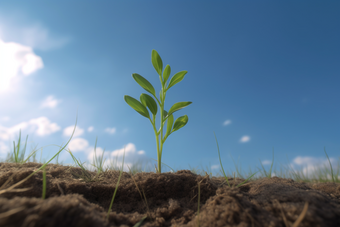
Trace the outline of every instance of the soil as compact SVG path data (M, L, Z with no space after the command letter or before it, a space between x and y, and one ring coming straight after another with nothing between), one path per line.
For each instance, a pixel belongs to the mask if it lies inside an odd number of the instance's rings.
M0 163L0 227L50 227L68 226L77 227L118 226L122 227L135 226L149 227L168 226L197 226L206 227L218 226L257 227L291 227L297 221L302 221L296 226L305 227L309 226L318 227L340 227L340 183L307 183L275 177L253 180L243 186L230 188L227 184L224 177L214 177L197 175L188 170L181 170L174 173L138 173L134 175L123 172L113 204L112 209L107 220L108 210L113 196L120 172L112 170L98 174L94 171L88 171L84 172L81 168L51 164L46 165L46 198L42 200L43 178L43 171L41 170L11 191L4 192L5 189L25 178L43 165L30 162L22 165L14 163ZM241 184L245 179L235 178L228 178L230 184ZM198 216L198 198L201 202Z

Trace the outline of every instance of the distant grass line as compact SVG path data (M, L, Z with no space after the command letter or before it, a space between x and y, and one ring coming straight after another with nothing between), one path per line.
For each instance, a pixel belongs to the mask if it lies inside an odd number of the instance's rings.
M330 171L326 169L322 172L319 168L317 178L308 179L304 176L303 171L299 172L290 172L286 172L286 174L282 174L282 168L280 174L279 176L274 169L274 175L282 178L286 178L286 176L297 181L312 182L310 181L340 183L339 174L339 161L336 174L334 174L332 166L328 156L324 147L324 150L330 165ZM45 199L46 191L46 173L45 166L55 158L57 165L60 152L65 149L65 148L71 140L76 128L76 123L70 140L48 161L44 163L40 168L24 179L6 189L1 189L6 185L10 178L0 187L0 195L6 192L18 192L28 190L31 188L19 189L13 189L28 179L40 170L43 170L43 188L42 199ZM31 154L24 160L27 141L28 136L27 135L24 151L20 154L21 131L20 129L19 139L16 147L13 140L14 149L13 154L9 153L5 162L25 164L31 157L33 162L38 163L36 159L36 154L37 150L33 150ZM103 171L103 165L105 161L103 158L104 150L101 158L97 159L96 154L96 144L95 146L95 157L92 164L97 170L97 177L100 172L105 172L109 170L120 170L116 165L112 165ZM254 180L265 177L270 178L272 177L272 169L274 161L274 148L273 151L273 160L268 174L260 161L263 170L263 174L261 170L255 173L249 172L250 177L249 177L243 182L237 185L236 187L240 187L253 177L254 177L256 173L261 172L262 176L254 179ZM80 162L75 158L70 150L68 150L75 163L80 167L83 173L81 177L86 181L91 181L95 179L89 174L88 174L86 169L81 162ZM121 167L120 174L110 205L107 215L108 220L109 216L119 184L120 179L123 171L125 152L125 146L124 151L123 162ZM221 172L225 178L228 185L230 187L235 187L235 183L231 186L229 183L228 178L223 168L217 139L215 133L214 133L216 141L221 168ZM293 225L294 227L299 225L307 211L308 207L308 203L306 203L303 211ZM128 167L130 170L130 174L134 175L143 172L138 164L133 164L132 168ZM195 169L191 169L191 172L203 176L205 172L205 177L212 176L211 170L205 171L203 170L199 171ZM198 227L199 225L200 191L200 181L198 184ZM144 216L139 222L134 225L134 227L139 227L148 216ZM240 173L236 165L237 176L245 179ZM0 220L9 214L4 213L0 215ZM326 176L329 174L331 175L331 180ZM147 207L147 203L145 195L143 190L143 192ZM155 171L159 173L156 166L155 167ZM233 177L235 181L235 171ZM220 177L218 173L215 177ZM136 184L138 191L139 190L137 184ZM173 172L175 171L170 167ZM282 214L285 220L283 212ZM77 117L76 122L77 124ZM97 145L97 138L96 143Z
M296 172L291 166L291 170L289 172L289 166L284 168L287 172L283 172L280 166L280 172L273 170L274 158L274 147L273 150L273 159L269 171L267 172L263 165L261 161L260 162L262 170L257 167L260 170L254 173L253 173L251 169L249 170L248 174L241 174L233 159L236 170L236 176L245 179L249 176L254 180L256 180L264 177L271 178L273 175L282 178L288 179L292 179L296 181L311 182L334 182L340 183L340 166L339 161L335 172L328 156L325 147L324 151L329 162L330 169L326 167L322 168L318 167L314 169L314 172L312 176L305 175L302 170ZM13 140L14 146L14 151L7 154L7 159L3 162L12 163L18 163L22 164L31 161L36 163L47 163L45 162L41 162L41 157L39 162L36 158L36 154L37 150L33 150L27 157L26 159L24 158L25 154L27 139L26 140L25 146L20 155L19 151L20 147L20 140L21 132L20 130L19 139L16 147ZM117 166L110 159L110 166L103 170L105 161L103 158L104 150L102 156L97 159L96 152L96 145L94 150L95 153L92 166L97 170L97 174L104 172L108 170L118 170L121 168ZM203 176L207 173L212 177L213 176L217 177L228 176L230 179L235 174L225 174L222 164L220 156L220 152L218 151L221 166L220 173L213 175L211 170L207 166L206 170L202 169L193 168L189 165L190 171L196 174ZM143 172L142 163L137 162L132 165L130 170L132 174ZM73 166L78 166L85 170L83 163L79 163L79 161L75 158L70 150L68 151L76 164L66 164ZM64 164L58 162L60 151L56 156L56 160L55 164ZM168 166L173 172L177 172L169 166ZM261 174L260 176L256 175L259 171ZM217 138L216 140L217 146L218 146ZM97 137L96 139L96 143L97 145ZM58 146L57 144L52 146ZM117 156L116 158L116 164L117 162ZM166 164L162 163L162 164L167 166ZM149 172L152 172L149 168Z

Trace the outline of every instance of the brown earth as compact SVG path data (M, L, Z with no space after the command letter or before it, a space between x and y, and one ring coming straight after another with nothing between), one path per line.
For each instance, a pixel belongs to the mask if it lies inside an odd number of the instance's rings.
M340 183L305 183L276 177L257 179L237 188L230 188L223 177L199 176L187 170L182 170L175 173L138 173L133 175L123 172L108 220L107 214L120 172L111 170L96 176L96 171L89 171L83 172L82 168L50 164L46 165L46 198L42 200L43 174L41 170L10 192L3 193L3 190L25 178L43 165L31 162L22 165L14 163L0 163L0 227L24 227L73 226L86 227L133 226L142 220L141 226L145 227L162 226L198 226L198 219L202 227L222 226L255 227L281 227L292 226L299 218L303 221L297 226L304 227L310 226L317 227L340 227ZM229 178L229 183L242 183L245 179L235 178ZM200 204L199 215L197 215L198 207L198 192L200 192ZM28 190L14 190L29 188ZM78 177L82 174L87 177ZM307 213L302 210L307 208ZM93 180L88 181L89 177Z

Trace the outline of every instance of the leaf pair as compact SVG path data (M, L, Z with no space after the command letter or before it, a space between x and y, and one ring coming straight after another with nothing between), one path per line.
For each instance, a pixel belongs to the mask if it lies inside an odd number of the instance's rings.
M188 116L186 115L180 117L176 119L173 129L172 128L173 124L173 120L174 118L172 114L168 117L167 122L167 128L166 133L162 142L164 143L168 136L173 132L174 132L183 127L187 124L188 120ZM165 114L163 115L167 116L168 113L164 110Z
M141 102L127 95L124 96L124 99L127 103L129 105L139 113L143 116L147 118L151 118L150 117L149 113L146 107L148 107L153 115L157 115L157 104L155 100L150 96L144 93L142 93L140 97ZM167 113L163 115L166 118L170 117L175 112L191 104L193 102L177 102L179 103L175 103L170 109L168 114L165 110L163 110Z

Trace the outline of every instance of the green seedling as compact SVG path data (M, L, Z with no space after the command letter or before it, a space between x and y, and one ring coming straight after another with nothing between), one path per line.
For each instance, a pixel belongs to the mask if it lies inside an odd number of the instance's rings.
M162 86L160 93L160 101L156 96L155 90L151 83L143 77L136 73L132 74L133 79L144 89L155 97L156 101L150 96L148 94L142 93L140 97L140 102L137 100L127 95L124 96L124 99L128 105L129 105L140 114L145 117L148 118L153 126L156 137L157 153L158 167L157 172L161 174L161 160L162 154L163 144L170 134L186 125L188 121L188 116L186 115L177 118L173 127L173 113L191 104L193 102L181 102L175 103L170 109L168 113L164 108L166 93L171 87L183 80L185 75L188 71L182 71L175 74L171 79L167 86L166 83L170 75L171 69L168 64L163 71L163 63L161 58L156 50L152 50L151 60L153 65L159 76L160 81ZM157 105L156 100L160 107L160 129L157 131L155 123L157 111ZM163 138L163 127L167 120L167 127L165 136ZM151 112L153 116L153 120L151 120L149 112L147 106Z

